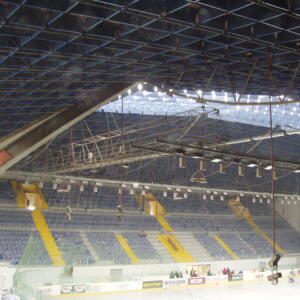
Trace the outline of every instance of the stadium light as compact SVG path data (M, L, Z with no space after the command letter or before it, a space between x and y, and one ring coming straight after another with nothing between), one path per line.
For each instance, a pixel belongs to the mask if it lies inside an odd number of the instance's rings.
M222 161L219 165L219 173L221 174L225 174L226 173L225 166L225 165Z
M238 175L240 176L244 176L245 168L244 166L240 164L238 167Z
M258 166L256 165L258 164L254 161L253 161L249 163L248 164L247 166L251 168L254 167Z
M266 170L271 170L272 169L272 165L268 165L263 168Z
M262 169L258 167L256 169L256 176L257 178L261 178L262 176Z
M143 90L143 86L140 82L137 86L137 88L140 92L141 91Z
M281 278L282 278L282 273L280 272L278 272L268 276L267 277L268 281L271 281L273 285L277 285L278 283L278 279Z
M33 211L36 209L36 199L29 194L25 194L26 196L26 207L28 210Z
M278 263L281 258L282 257L278 254L277 254L275 255L274 255L268 263L269 267L276 267L276 268L278 267Z
M223 161L222 157L220 156L216 156L218 157L213 157L211 160L211 162L218 163Z
M179 158L179 168L186 168L186 158L185 157L181 155Z
M207 167L207 164L205 160L200 160L199 167L200 171L206 171Z

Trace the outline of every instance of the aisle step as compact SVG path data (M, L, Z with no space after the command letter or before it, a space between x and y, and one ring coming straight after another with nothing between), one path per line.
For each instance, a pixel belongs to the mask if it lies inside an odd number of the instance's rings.
M229 246L218 236L214 235L215 236L212 236L226 251L228 253L232 256L233 259L239 259L239 255L238 257Z
M121 235L117 235L115 236L121 246L130 259L133 264L137 264L140 263L140 260L139 260L134 252L130 246L125 238Z
M163 228L165 231L169 232L173 232L173 229L169 224L166 219L162 216L156 216L156 218L159 223Z
M181 244L176 238L175 236L171 235L158 235L157 237L165 247L169 253L173 258L176 262L192 262L196 261L194 259Z
M35 210L31 212L33 220L42 240L47 251L51 259L52 263L56 266L60 266L65 265L62 255L58 247L52 234L49 229L42 212L38 210Z

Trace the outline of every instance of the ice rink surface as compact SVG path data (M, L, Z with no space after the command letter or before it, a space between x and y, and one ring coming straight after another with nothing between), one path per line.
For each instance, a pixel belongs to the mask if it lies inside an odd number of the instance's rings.
M224 299L237 300L296 300L300 300L300 280L293 284L288 284L287 279L283 279L275 286L268 282L236 283L228 285L218 286L196 286L189 288L167 289L165 290L132 292L108 294L104 294L70 297L75 300L96 300L100 299L111 300L130 300L134 299L153 300L185 300L189 299L204 300L220 300Z

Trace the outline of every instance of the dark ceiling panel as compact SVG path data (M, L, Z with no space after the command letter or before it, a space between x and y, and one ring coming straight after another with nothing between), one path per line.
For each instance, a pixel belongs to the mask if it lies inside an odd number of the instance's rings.
M267 81L268 61L272 60L272 75L278 92L283 91L295 75L295 84L300 81L299 74L294 75L299 59L300 18L298 14L300 7L299 1L293 1L289 7L286 1L269 1L259 2L247 0L239 1L208 0L198 1L148 0L116 1L86 0L81 1L65 0L38 0L16 1L2 0L0 4L0 109L9 115L0 115L0 126L6 123L6 128L0 134L4 135L22 126L27 122L55 111L59 104L70 104L77 101L83 90L98 87L108 81L121 82L125 80L146 80L150 78L153 83L184 89L205 89L213 69L217 69L218 76L212 79L210 89L232 91L233 85L236 92L260 94L265 92ZM257 59L251 79L245 91L244 83ZM298 83L290 94L299 97ZM25 115L20 119L20 113Z

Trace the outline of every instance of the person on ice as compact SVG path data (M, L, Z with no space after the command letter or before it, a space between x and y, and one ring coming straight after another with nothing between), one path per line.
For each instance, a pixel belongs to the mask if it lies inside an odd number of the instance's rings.
M293 269L291 269L291 271L289 273L289 282L290 284L295 283L295 275L296 277L295 273Z

